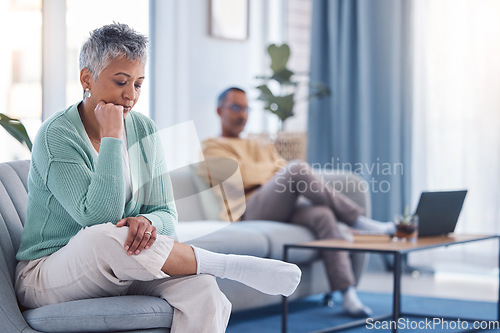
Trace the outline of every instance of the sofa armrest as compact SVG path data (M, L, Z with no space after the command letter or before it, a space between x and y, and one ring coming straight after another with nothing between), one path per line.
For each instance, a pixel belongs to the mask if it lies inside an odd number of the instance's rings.
M327 185L332 187L337 191L343 194L358 204L363 210L366 217L371 217L371 199L368 182L367 182L360 177L350 172L332 169L314 169L314 173L319 176L325 181Z

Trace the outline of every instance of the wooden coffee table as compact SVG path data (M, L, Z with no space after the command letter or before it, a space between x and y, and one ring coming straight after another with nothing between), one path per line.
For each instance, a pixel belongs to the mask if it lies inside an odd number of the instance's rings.
M402 260L403 256L409 253L428 249L495 239L500 239L500 235L467 235L451 234L447 236L425 237L418 238L417 242L395 242L388 236L380 236L358 235L354 236L354 241L350 241L334 239L328 240L320 240L295 244L284 244L284 261L288 261L288 253L289 249L304 249L323 250L378 253L388 254L392 254L394 259L393 282L393 309L391 314L371 318L376 321L392 320L395 324L402 316L421 317L432 317L431 315L427 316L421 314L401 313L401 288ZM318 332L336 332L359 326L366 325L366 319L362 319L323 330ZM287 329L288 297L282 297L282 332L286 333ZM497 310L497 320L500 320L500 285L499 290ZM462 321L474 321L479 319L465 318L459 318ZM440 316L440 318L451 320L458 320L458 318L445 317ZM397 325L393 328L393 332L397 332Z

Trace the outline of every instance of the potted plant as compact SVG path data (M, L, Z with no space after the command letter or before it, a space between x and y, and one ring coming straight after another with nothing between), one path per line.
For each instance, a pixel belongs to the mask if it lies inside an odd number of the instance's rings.
M326 97L330 95L330 90L324 85L320 83L310 84L308 97L302 100L297 100L295 96L299 83L293 79L295 74L287 66L291 53L289 45L285 43L281 45L272 44L268 46L267 51L271 59L270 68L273 74L269 75L257 76L257 79L263 80L262 84L256 87L259 92L258 100L264 101L264 109L276 115L280 121L280 130L273 140L276 147L281 156L286 160L299 159L305 159L306 151L306 132L283 132L285 121L294 115L294 107L297 102L304 102L316 98Z
M270 67L272 71L272 75L268 76L257 76L258 79L264 80L264 83L256 87L260 93L258 99L264 102L264 108L274 114L280 119L281 125L281 129L283 129L284 123L288 118L294 115L293 109L296 102L295 96L298 86L298 82L293 80L294 72L287 68L287 64L291 54L290 48L287 43L280 45L272 44L268 46L267 51L271 59ZM330 90L324 85L320 83L310 84L309 96L304 100L306 101L315 98L325 97L330 95Z
M416 241L418 234L418 223L419 219L417 215L413 214L409 214L409 207L406 205L403 215L397 216L395 220L396 230L394 237L394 241Z
M13 137L22 144L27 146L27 148L31 151L32 147L32 143L24 126L18 119L10 118L4 114L0 113L0 125Z

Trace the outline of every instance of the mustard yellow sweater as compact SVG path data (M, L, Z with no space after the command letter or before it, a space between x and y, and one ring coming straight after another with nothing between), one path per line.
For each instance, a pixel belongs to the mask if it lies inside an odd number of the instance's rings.
M225 158L233 160L237 162L239 166L245 191L247 195L255 188L264 184L271 179L276 172L285 165L285 161L277 152L273 144L262 142L258 140L236 138L218 137L205 140L202 144L203 152L205 159L221 158Z

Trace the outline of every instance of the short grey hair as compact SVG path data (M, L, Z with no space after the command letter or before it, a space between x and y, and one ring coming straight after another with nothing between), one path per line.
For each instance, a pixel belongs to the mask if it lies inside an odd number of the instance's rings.
M87 68L92 74L95 80L97 79L102 70L107 66L112 59L123 56L132 61L138 60L145 63L147 56L147 52L148 38L138 33L127 25L115 22L112 24L106 25L91 32L88 40L83 45L80 54L80 69Z

